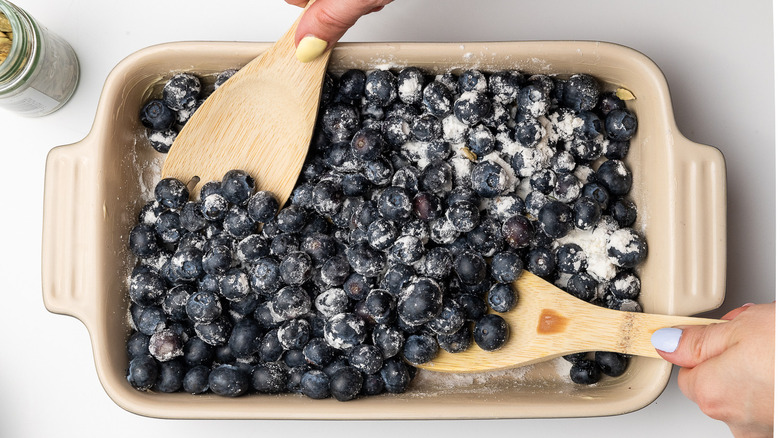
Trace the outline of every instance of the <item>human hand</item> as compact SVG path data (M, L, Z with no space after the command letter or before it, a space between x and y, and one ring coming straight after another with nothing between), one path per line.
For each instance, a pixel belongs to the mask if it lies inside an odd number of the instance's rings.
M729 322L702 326L688 326L661 329L652 334L652 342L663 358L681 367L678 378L678 385L683 394L696 403L706 415L725 422L736 437L771 437L773 432L774 394L774 361L775 303L758 305L745 305L726 314L723 318Z
M339 40L350 27L354 25L359 18L369 13L379 11L393 0L318 0L308 9L299 22L295 37L295 42L297 47L296 56L303 62L309 62L321 55L327 47ZM285 0L287 3L301 7L305 7L309 0Z

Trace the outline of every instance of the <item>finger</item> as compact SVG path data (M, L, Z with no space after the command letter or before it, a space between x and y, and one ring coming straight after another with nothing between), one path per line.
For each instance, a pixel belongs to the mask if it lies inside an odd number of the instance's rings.
M728 422L734 420L746 406L735 398L740 398L739 392L728 386L729 382L738 381L738 376L733 376L733 365L726 362L720 357L716 357L693 368L681 368L678 375L678 385L682 393L696 404L704 414L714 419Z
M732 320L737 316L752 306L756 304L752 303L747 303L742 306L738 308L732 310L722 317L722 319L727 320Z
M389 0L318 0L310 7L301 19L297 29L295 38L296 44L305 36L313 36L325 41L331 45L340 39L348 29L354 25L360 17L380 8L389 3Z
M308 0L285 0L288 4L300 7L302 8L305 7L308 2Z
M705 361L722 353L732 342L731 332L733 323L727 322L700 326L689 326L674 328L668 328L657 330L652 336L651 341L658 351L659 355L668 361L685 368L691 368Z

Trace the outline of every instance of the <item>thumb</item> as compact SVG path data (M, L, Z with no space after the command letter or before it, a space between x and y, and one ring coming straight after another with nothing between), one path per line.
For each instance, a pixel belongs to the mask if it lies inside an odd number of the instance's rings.
M660 356L670 362L685 368L691 368L713 357L718 356L730 346L732 324L728 322L699 326L684 326L658 329L651 335L651 343L657 350Z
M348 29L353 26L360 17L369 13L379 10L392 0L317 0L303 15L297 27L295 39L297 45L305 36L312 36L324 41L330 46L341 38ZM296 0L296 2L305 5L305 0Z

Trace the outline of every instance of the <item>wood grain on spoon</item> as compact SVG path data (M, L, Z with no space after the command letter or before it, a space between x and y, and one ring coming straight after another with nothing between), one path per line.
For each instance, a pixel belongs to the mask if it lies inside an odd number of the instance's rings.
M508 369L541 361L569 353L593 351L609 351L649 357L660 358L650 342L651 334L659 328L681 325L703 325L725 321L700 318L629 312L607 309L579 300L531 273L525 271L513 285L519 296L518 305L511 311L501 314L509 325L510 334L506 344L498 350L488 352L473 344L465 351L460 353L451 353L441 350L431 362L416 366L423 369L442 372L475 372Z
M205 182L221 179L228 170L237 169L247 171L256 181L256 189L272 191L283 206L293 189L307 154L316 120L324 74L331 53L330 49L314 61L303 64L295 56L294 36L300 16L287 33L270 48L245 66L207 98L179 133L165 160L161 177L174 177L186 183L196 176L200 182L191 189L196 190Z

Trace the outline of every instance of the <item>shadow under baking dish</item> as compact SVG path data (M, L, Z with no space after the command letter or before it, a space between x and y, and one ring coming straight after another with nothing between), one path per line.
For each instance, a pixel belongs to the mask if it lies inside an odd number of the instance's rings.
M569 381L561 358L516 370L488 375L443 376L420 374L408 392L361 398L344 404L335 400L312 400L300 395L249 395L233 399L213 395L167 394L137 391L126 382L127 356L124 345L130 329L127 317L126 278L132 267L132 257L127 248L127 236L157 174L163 157L149 148L137 115L142 105L174 72L187 71L211 78L227 68L238 68L271 46L267 43L182 42L155 46L136 52L121 62L107 77L92 130L82 142L52 149L47 159L45 187L42 270L44 303L49 311L79 317L90 333L98 376L109 396L120 406L139 415L170 418L379 419L422 419L610 416L646 407L665 389L672 367L661 359L633 358L627 372L619 378L605 378L596 385L580 386ZM685 140L675 126L666 80L656 65L645 56L629 48L608 43L573 41L531 42L461 43L346 43L335 47L329 67L337 74L351 68L369 69L414 66L437 73L475 67L489 72L510 68L529 73L560 74L589 73L612 88L625 87L638 98L626 104L638 115L639 127L626 160L635 175L631 196L638 206L638 224L648 241L649 257L639 271L642 281L641 305L650 313L689 315L713 309L722 304L725 288L725 164L719 150Z

